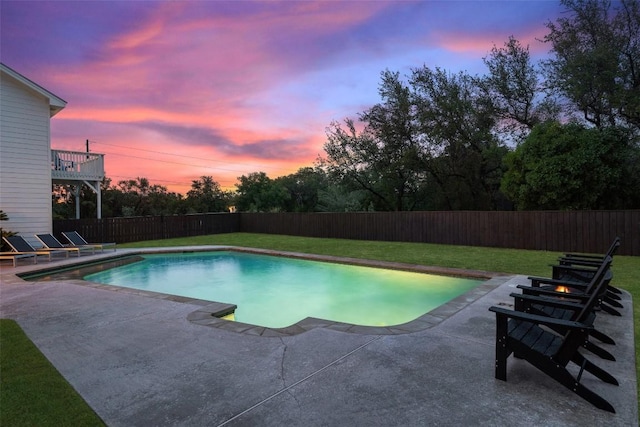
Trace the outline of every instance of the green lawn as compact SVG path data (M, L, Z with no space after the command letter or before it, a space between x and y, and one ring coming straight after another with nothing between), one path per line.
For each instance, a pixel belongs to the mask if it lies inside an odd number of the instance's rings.
M549 264L554 263L559 253L539 251L410 243L325 239L261 234L234 233L122 244L121 248L134 248L197 245L230 245L398 262L431 266L459 268L518 274L548 276L550 272ZM31 342L16 323L10 320L0 320L0 426L43 426L54 425L93 426L104 425L100 419ZM636 352L636 369L640 368L639 334L640 286L637 279L640 273L640 257L615 256L613 268L614 278L613 284L630 292L634 300L634 316Z
M14 320L0 319L0 426L105 426L101 420L29 339Z

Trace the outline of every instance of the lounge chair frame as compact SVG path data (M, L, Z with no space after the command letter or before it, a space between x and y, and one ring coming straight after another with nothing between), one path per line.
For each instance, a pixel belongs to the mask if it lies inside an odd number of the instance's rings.
M89 243L76 231L72 231L70 232L63 232L61 233L70 244L75 247L92 247L96 249L100 249L101 252L103 252L105 248L110 248L111 246L115 252L116 248L116 242L102 243Z
M46 248L54 250L66 251L71 253L75 253L79 257L83 251L89 251L93 254L95 254L95 248L89 247L78 247L64 246L56 237L49 233L42 233L34 235Z
M25 258L33 258L33 263L36 264L37 262L37 254L33 253L11 252L0 252L0 260L12 260L13 264L13 268L17 266L17 260Z
M27 241L23 237L18 235L8 236L2 237L5 241L11 248L13 252L21 254L27 254L31 253L37 256L47 256L48 260L51 261L53 255L64 254L65 257L68 258L70 252L52 249L44 248L35 248Z

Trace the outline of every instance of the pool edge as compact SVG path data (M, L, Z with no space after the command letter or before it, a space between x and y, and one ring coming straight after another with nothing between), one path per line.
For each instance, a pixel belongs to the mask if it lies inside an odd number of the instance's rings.
M216 317L217 304L206 305L191 313L187 318L193 323L203 326L226 330L242 334L271 337L294 336L318 328L323 328L342 332L369 335L397 335L413 333L434 327L453 315L512 278L510 275L496 275L473 289L426 313L411 321L401 324L382 327L357 325L309 317L289 326L281 328L273 328L226 320Z
M248 335L268 337L277 337L297 335L319 327L342 332L372 335L393 335L413 333L433 327L510 279L513 275L476 270L470 270L354 258L244 247L220 245L215 246L146 248L125 250L103 256L88 256L83 259L77 258L54 266L26 268L25 271L15 272L15 276L22 280L22 276L45 273L49 271L106 261L116 258L146 254L223 251L227 250L242 252L369 267L380 268L485 280L482 284L407 323L382 327L357 325L309 317L283 328L273 328L226 320L219 318L235 310L235 305L156 292L101 284L84 280L65 280L68 283L120 292L125 292L155 298L201 306L186 317L193 324L221 329Z

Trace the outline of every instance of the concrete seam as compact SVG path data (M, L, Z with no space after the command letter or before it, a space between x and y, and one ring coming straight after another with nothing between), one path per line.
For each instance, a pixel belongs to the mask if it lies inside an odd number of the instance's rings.
M341 361L375 341L380 339L384 336L377 336L328 364L303 378L269 396L218 425L218 427L224 426L265 403L285 392L286 392L316 375L322 372Z

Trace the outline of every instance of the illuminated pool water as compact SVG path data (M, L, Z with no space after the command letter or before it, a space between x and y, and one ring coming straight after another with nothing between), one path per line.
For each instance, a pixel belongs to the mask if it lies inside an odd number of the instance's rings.
M479 285L482 281L468 279L279 257L227 251L144 255L143 261L88 275L84 279L94 282L232 304L236 304L235 321L274 328L289 326L307 317L311 317L366 326L389 326L408 322L468 291Z

